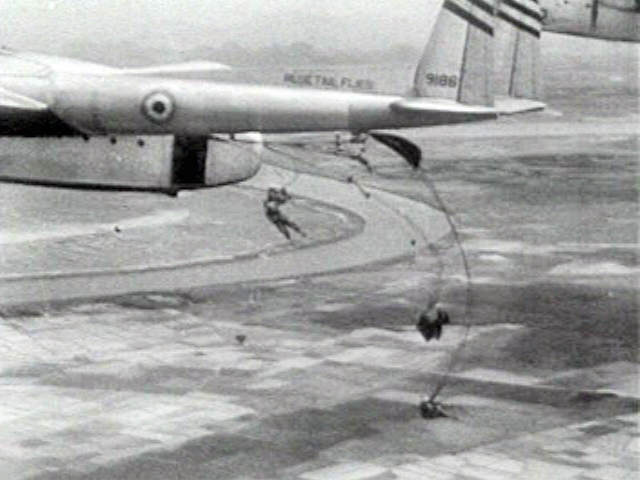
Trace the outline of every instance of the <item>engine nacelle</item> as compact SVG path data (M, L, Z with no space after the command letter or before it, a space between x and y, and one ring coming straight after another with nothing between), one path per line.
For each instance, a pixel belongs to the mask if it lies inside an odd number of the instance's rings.
M13 138L0 138L0 180L20 183L77 188L112 190L138 190L174 193L180 190L214 187L241 182L254 176L260 168L262 144L260 136L245 136L246 141L238 142L232 140L165 136L118 136L114 137Z

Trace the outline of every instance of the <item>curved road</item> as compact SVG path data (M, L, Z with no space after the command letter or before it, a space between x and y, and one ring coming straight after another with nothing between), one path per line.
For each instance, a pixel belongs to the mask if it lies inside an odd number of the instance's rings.
M135 292L167 291L221 284L271 280L338 271L409 256L424 247L427 239L435 240L448 232L448 226L442 214L423 204L394 194L372 189L369 199L354 185L316 176L295 174L265 165L259 175L245 185L226 189L226 194L217 197L226 199L227 204L252 189L263 189L283 184L286 177L294 180L288 188L293 195L313 200L305 203L305 209L320 209L331 213L343 226L330 237L322 240L296 241L290 245L280 239L271 225L247 214L246 222L253 222L250 235L256 240L248 247L236 248L235 243L241 243L240 232L236 240L217 246L216 254L205 259L168 262L154 262L144 265L121 265L107 268L43 271L15 274L0 273L0 305L99 297ZM153 221L145 235L159 234L168 226ZM168 221L180 228L181 216L167 215ZM256 208L261 208L262 193L254 191ZM219 204L217 212L222 218L228 205ZM190 248L197 249L203 246L195 243ZM216 237L207 241L216 246ZM128 219L128 224L136 225L136 220ZM228 228L220 219L221 228Z

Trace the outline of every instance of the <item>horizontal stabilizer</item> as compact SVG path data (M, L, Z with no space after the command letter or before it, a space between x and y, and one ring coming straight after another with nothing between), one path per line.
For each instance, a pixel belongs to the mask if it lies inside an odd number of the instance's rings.
M499 115L508 115L531 112L540 111L546 109L546 104L538 101L526 99L509 97L496 97L495 102L495 109Z
M147 76L152 76L171 77L184 78L205 77L209 75L221 72L226 72L233 69L225 64L207 61L195 61L188 62L147 67L124 69L119 72L126 75Z
M420 98L413 98L402 99L391 104L391 108L397 111L425 114L432 113L445 113L458 114L467 116L490 117L497 115L496 109L491 107L476 106L464 104L458 102L438 99Z
M5 89L0 88L0 110L38 111L44 111L48 109L47 105L27 97L17 94Z

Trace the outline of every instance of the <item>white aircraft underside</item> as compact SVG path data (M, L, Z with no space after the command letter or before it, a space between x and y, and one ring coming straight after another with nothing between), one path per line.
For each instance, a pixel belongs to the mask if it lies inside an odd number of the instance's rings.
M256 147L242 142L232 148L245 148L245 155L229 154L234 135L245 133L266 134L343 131L358 134L377 132L375 138L402 154L413 152L408 160L413 166L419 164L419 150L405 139L378 132L384 130L490 120L502 114L522 113L544 107L539 101L539 42L542 12L536 0L445 0L411 84L396 92L378 92L372 79L354 79L323 76L310 78L285 73L281 79L289 86L260 85L220 80L231 71L230 67L210 61L134 69L120 69L75 60L0 49L0 137L11 137L45 153L47 157L20 162L6 160L19 143L4 141L4 157L0 157L0 179L36 183L152 189L174 191L183 187L215 186L241 181L255 174L260 163ZM76 160L59 169L56 164L61 156L70 155ZM119 173L126 164L131 180ZM161 158L154 160L147 154L150 149ZM96 166L87 166L83 158L90 158ZM93 152L99 145L102 155ZM158 171L153 162L164 166Z

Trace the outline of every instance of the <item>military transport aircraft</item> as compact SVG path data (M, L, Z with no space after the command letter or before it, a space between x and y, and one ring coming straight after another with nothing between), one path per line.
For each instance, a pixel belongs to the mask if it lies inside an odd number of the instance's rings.
M539 51L542 12L536 0L445 0L412 81L400 91L384 91L370 78L354 79L337 75L308 75L288 72L281 77L281 85L257 85L237 79L228 82L229 67L218 64L186 64L134 70L116 69L90 63L0 49L0 134L1 138L0 180L38 184L84 188L152 190L173 193L183 188L209 187L243 181L254 175L259 168L260 134L346 131L358 135L370 134L417 166L421 156L420 149L405 139L379 130L481 121L542 108L538 83ZM193 79L204 74L209 80Z
M613 40L640 42L640 0L539 0L543 11L543 24L546 31Z

